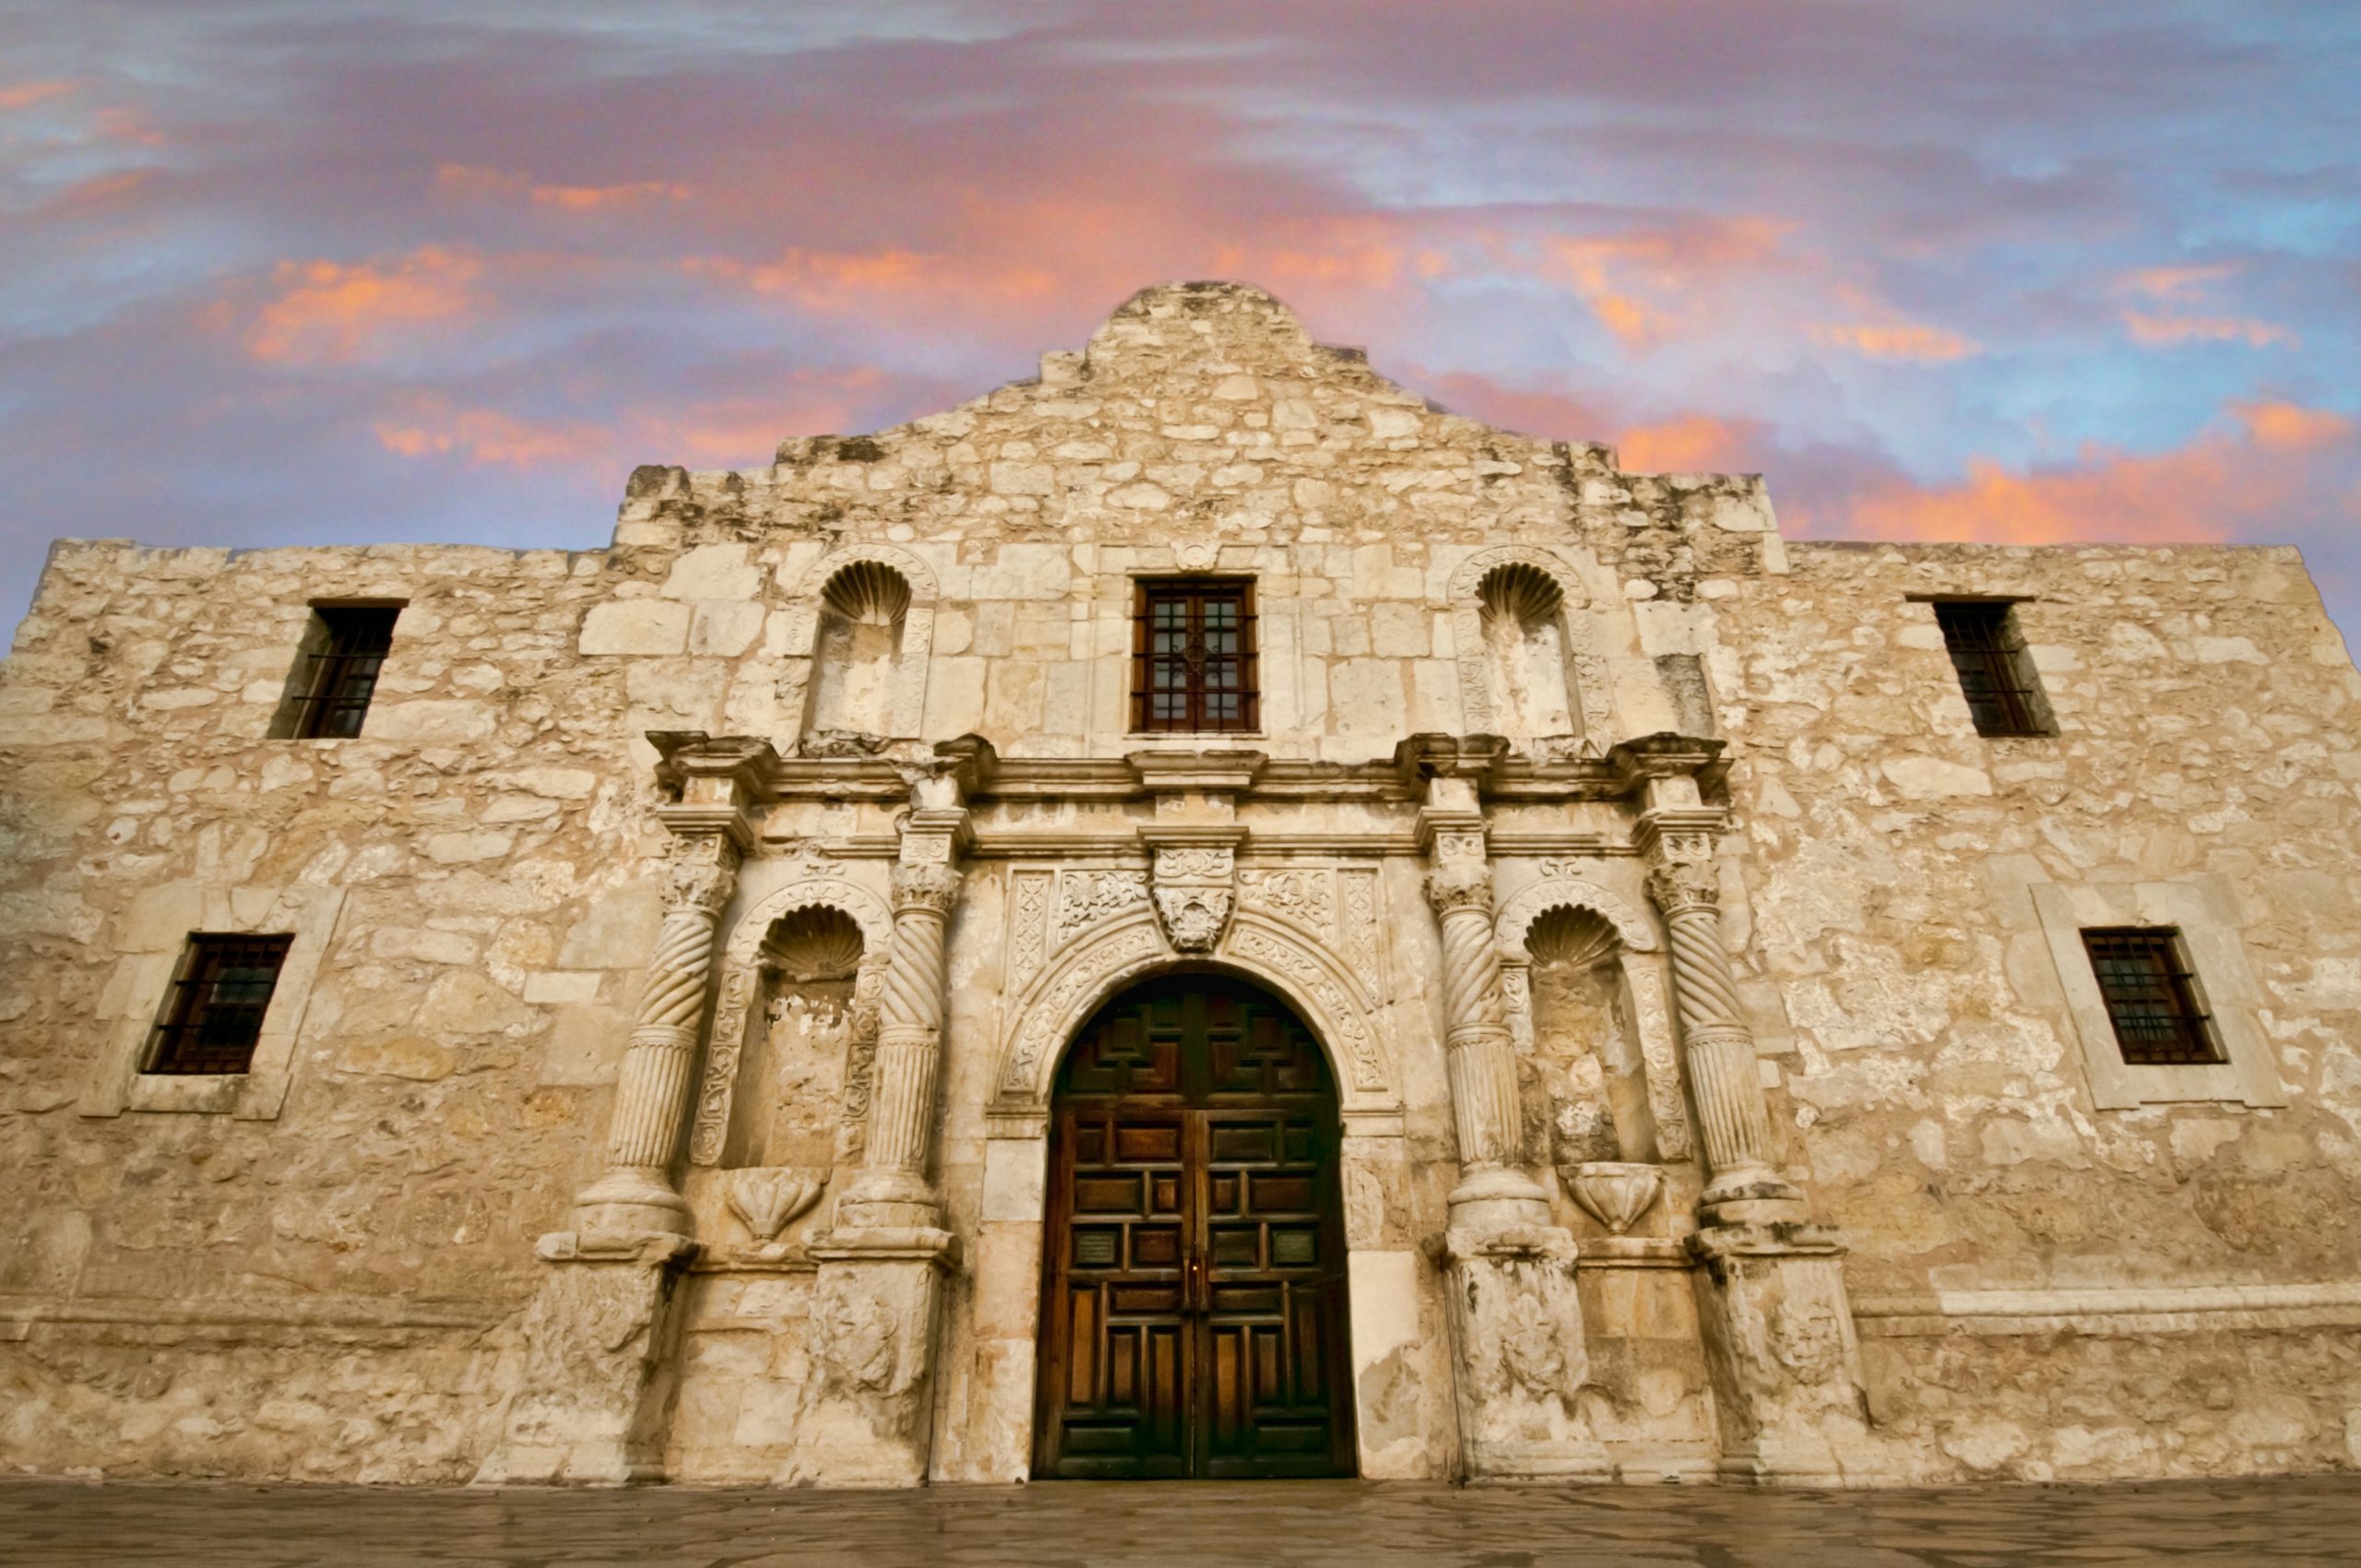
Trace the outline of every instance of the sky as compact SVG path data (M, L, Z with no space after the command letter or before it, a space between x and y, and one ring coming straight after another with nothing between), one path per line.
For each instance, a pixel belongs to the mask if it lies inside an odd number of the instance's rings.
M1324 341L1366 347L1375 368L1453 410L1546 437L1617 442L1627 468L1762 471L1791 537L2298 543L2343 625L2361 630L2361 13L2354 0L0 0L0 636L15 625L55 536L233 545L433 540L600 548L633 466L761 467L783 436L880 429L1023 377L1150 282L1229 277L1270 289Z

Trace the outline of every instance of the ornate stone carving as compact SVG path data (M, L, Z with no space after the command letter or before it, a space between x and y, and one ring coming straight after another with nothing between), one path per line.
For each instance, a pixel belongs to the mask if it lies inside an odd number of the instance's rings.
M1020 992L1045 962L1049 949L1050 895L1054 874L1045 871L1018 871L1011 878L1008 976L1007 982L1011 992Z
M1643 1064L1648 1102L1655 1126L1657 1156L1667 1162L1691 1158L1693 1143L1672 1024L1656 966L1660 958L1636 963L1627 960L1623 971L1633 1004L1634 1021Z
M727 1171L723 1182L725 1201L757 1242L774 1242L783 1229L815 1203L829 1173L809 1169L753 1167Z
M1579 862L1546 860L1537 864L1539 878L1500 903L1494 924L1503 951L1513 956L1525 954L1527 934L1540 917L1559 908L1594 911L1611 927L1625 950L1639 952L1656 951L1660 944L1654 924L1629 902L1572 870Z
M846 1028L846 1051L837 1139L838 1159L856 1160L865 1150L875 1054L880 1028L880 1000L890 956L882 952L865 959L856 976L854 996Z
M1206 953L1215 949L1228 923L1235 902L1235 849L1228 845L1162 845L1155 846L1153 864L1153 905L1172 948L1180 953Z
M958 897L963 879L961 873L943 863L896 864L891 873L894 908L897 916L908 911L924 910L939 916L947 915Z
M606 1172L576 1198L577 1223L585 1229L686 1233L688 1207L673 1184L670 1169L681 1144L700 1039L698 1028L711 971L717 918L734 888L741 850L727 834L701 833L676 838L667 864L664 913L621 1073L610 1123Z
M1581 1413L1576 1396L1590 1370L1571 1241L1561 1229L1543 1229L1478 1239L1454 1230L1444 1239L1450 1325L1461 1374L1457 1381L1462 1432L1471 1476L1482 1479L1520 1479L1608 1474L1610 1462Z
M481 1484L571 1483L616 1485L660 1475L661 1431L678 1278L677 1265L688 1244L667 1237L670 1245L646 1252L629 1250L597 1261L568 1255L547 1273L520 1326L525 1348L520 1385L508 1407L502 1435L475 1478ZM564 1234L557 1239L571 1248L576 1238Z
M1386 1086L1385 1067L1361 1005L1321 968L1317 960L1299 947L1249 925L1234 932L1228 950L1240 958L1287 977L1313 996L1328 1021L1350 1069L1356 1088L1381 1092Z
M1709 1179L1699 1205L1705 1219L1781 1218L1800 1222L1809 1216L1800 1194L1769 1167L1770 1129L1752 1035L1744 1016L1720 927L1713 815L1694 811L1643 817L1642 842L1651 862L1649 888L1666 921L1683 1053L1697 1108Z
M1234 896L1227 889L1187 887L1157 887L1154 904L1172 947L1182 953L1203 953L1213 951L1228 921Z
M1325 869L1251 870L1241 871L1237 881L1242 907L1265 910L1298 923L1324 939L1331 935L1335 919L1331 873Z
M781 1481L841 1485L917 1485L925 1478L931 1422L933 1344L940 1295L940 1276L956 1249L950 1237L937 1230L860 1231L844 1244L814 1244L822 1265L808 1323L812 1374L803 1386L794 1454Z
M1654 1164L1619 1161L1588 1161L1559 1166L1560 1177L1576 1204L1615 1236L1623 1234L1654 1206L1663 1188L1663 1169Z
M663 903L667 912L697 910L711 920L725 907L735 886L741 861L739 847L728 837L718 833L674 837L668 846Z
M761 947L776 921L801 909L826 908L845 912L861 928L865 955L860 974L883 962L891 935L891 917L883 900L843 876L844 867L807 839L777 859L792 879L745 911L728 944L721 990L690 1139L690 1159L694 1165L712 1166L722 1158L753 1004L759 990ZM874 985L868 1015L870 1041L874 1039ZM858 988L852 1028L858 1032L861 1012Z
M1061 875L1054 946L1062 947L1084 931L1148 899L1147 878L1144 873L1127 870L1105 871L1068 871Z
M1378 918L1377 873L1374 870L1348 869L1340 873L1343 909L1342 927L1343 950L1353 973L1365 978L1374 996L1383 996L1384 991L1380 969L1382 948Z
M1047 992L1034 999L1026 1009L1014 1050L1011 1053L1003 1086L1008 1092L1030 1095L1039 1065L1060 1042L1060 1031L1067 1026L1067 1015L1117 971L1159 955L1162 944L1155 929L1143 923L1110 934L1085 949L1077 961L1059 975Z
M1489 870L1481 864L1444 864L1428 874L1426 881L1427 896L1440 916L1464 909L1489 916L1492 904L1492 889Z

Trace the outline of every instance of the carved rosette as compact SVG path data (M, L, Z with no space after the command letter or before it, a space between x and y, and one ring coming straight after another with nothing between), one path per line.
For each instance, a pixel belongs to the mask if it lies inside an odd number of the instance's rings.
M1177 953L1206 953L1215 950L1228 926L1235 905L1235 850L1228 846L1162 846L1156 847L1153 867L1153 904L1169 943Z

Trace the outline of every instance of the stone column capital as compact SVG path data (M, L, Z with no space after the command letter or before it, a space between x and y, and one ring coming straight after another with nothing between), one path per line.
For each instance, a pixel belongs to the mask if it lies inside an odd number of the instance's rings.
M1447 917L1454 911L1465 909L1487 916L1491 912L1493 893L1490 872L1485 863L1461 861L1441 865L1428 873L1425 885L1428 897L1439 915Z
M897 916L908 911L947 915L957 899L964 879L964 873L950 863L896 864L890 871L893 908Z

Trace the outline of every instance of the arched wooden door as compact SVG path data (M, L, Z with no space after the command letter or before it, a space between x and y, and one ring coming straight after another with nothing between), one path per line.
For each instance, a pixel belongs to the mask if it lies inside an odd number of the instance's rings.
M1155 979L1115 998L1086 1025L1062 1064L1053 1106L1034 1474L1044 1479L1316 1477L1354 1473L1336 1093L1319 1044L1282 1002L1249 983L1209 974Z

